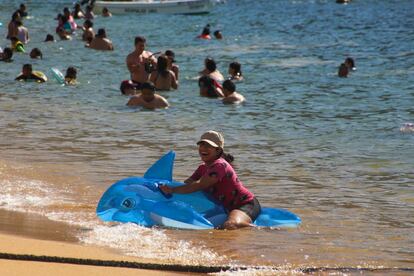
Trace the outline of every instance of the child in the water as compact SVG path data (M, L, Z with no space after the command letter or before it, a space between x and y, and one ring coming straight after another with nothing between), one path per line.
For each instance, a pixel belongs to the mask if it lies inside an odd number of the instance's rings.
M228 213L228 217L222 227L229 230L252 226L255 220L261 211L260 204L252 192L245 187L239 179L231 164L234 160L233 156L224 152L224 138L219 132L213 131L208 131L202 135L200 139L197 143L198 147L198 152L203 163L197 169L188 179L184 181L185 185L174 187L164 185L159 187L163 192L167 194L175 193L186 194L202 190L208 193L221 203Z

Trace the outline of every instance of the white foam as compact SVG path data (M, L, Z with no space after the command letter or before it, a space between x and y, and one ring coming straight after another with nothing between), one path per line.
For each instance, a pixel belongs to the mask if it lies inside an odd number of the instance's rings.
M66 223L83 227L88 227L92 228L97 222L94 212L75 212L64 210L59 210L60 206L77 206L71 200L66 198L57 190L43 182L35 180L19 179L14 179L12 180L1 180L0 185L3 189L3 193L0 194L0 208L12 211L24 212L42 215L52 220Z
M29 211L38 210L41 214L40 210L44 207L49 205L56 204L56 197L52 196L47 196L49 195L49 191L44 183L39 181L25 180L18 180L4 180L0 181L0 185L3 191L0 195L0 206L5 209L17 211Z
M83 208L81 204L73 201L69 194L65 193L66 197L62 195L61 191L51 185L40 181L16 178L11 180L0 180L0 185L3 191L0 195L0 208L10 210L43 215L51 220L62 222L92 230L81 233L79 238L83 243L113 248L119 250L127 255L154 260L164 263L177 263L191 265L209 265L229 263L226 256L220 256L216 253L202 245L196 245L190 242L181 240L177 240L167 235L164 230L158 229L141 227L135 224L128 223L111 226L102 222L96 217L95 210L91 208Z
M101 225L97 226L83 237L81 239L84 243L110 247L120 250L127 255L134 256L141 258L162 260L163 263L177 263L189 265L221 264L227 260L227 256L221 256L201 245L195 245L190 242L179 240L174 240L167 235L164 230L141 227L135 224L129 223L112 226Z
M233 275L242 276L263 276L284 275L305 275L304 273L299 270L294 270L291 266L287 265L288 266L283 266L275 268L265 267L267 266L257 268L237 269L230 271L225 271L217 273L211 273L211 275L226 276L235 276Z

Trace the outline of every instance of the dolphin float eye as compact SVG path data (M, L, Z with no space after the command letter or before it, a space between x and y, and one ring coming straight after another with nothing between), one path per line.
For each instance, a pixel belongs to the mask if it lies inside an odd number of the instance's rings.
M122 207L126 209L130 209L134 208L136 204L135 200L131 198L128 198L124 200L121 204Z

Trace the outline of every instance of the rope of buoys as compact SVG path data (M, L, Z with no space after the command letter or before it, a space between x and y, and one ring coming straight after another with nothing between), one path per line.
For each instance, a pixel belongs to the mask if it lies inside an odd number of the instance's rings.
M56 263L81 265L113 267L122 268L129 268L166 271L201 273L211 273L225 271L232 271L256 269L272 269L276 271L285 269L281 268L264 266L213 266L191 265L169 264L164 264L144 263L128 261L105 260L78 258L53 256L39 255L6 253L0 252L0 259L20 261L30 261ZM327 272L397 272L414 272L414 268L401 268L397 267L391 268L374 268L352 267L311 267L309 268L298 268L293 270L304 273Z

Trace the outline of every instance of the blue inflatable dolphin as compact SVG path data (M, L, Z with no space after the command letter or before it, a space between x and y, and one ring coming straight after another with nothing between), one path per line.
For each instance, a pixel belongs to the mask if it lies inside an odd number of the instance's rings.
M166 195L161 192L158 186L166 184L172 186L179 186L185 184L179 182L173 181L172 176L175 153L171 150L150 167L143 177L132 177L121 180L113 184L103 195L98 204L96 212L99 218L105 221L132 222L143 226L150 227L155 225L159 226L184 229L210 229L220 227L228 217L223 207L219 204L207 194L201 191L189 194L178 194ZM296 227L301 223L301 219L296 215L284 209L268 208L264 207L258 217L254 222L255 225L265 227Z

